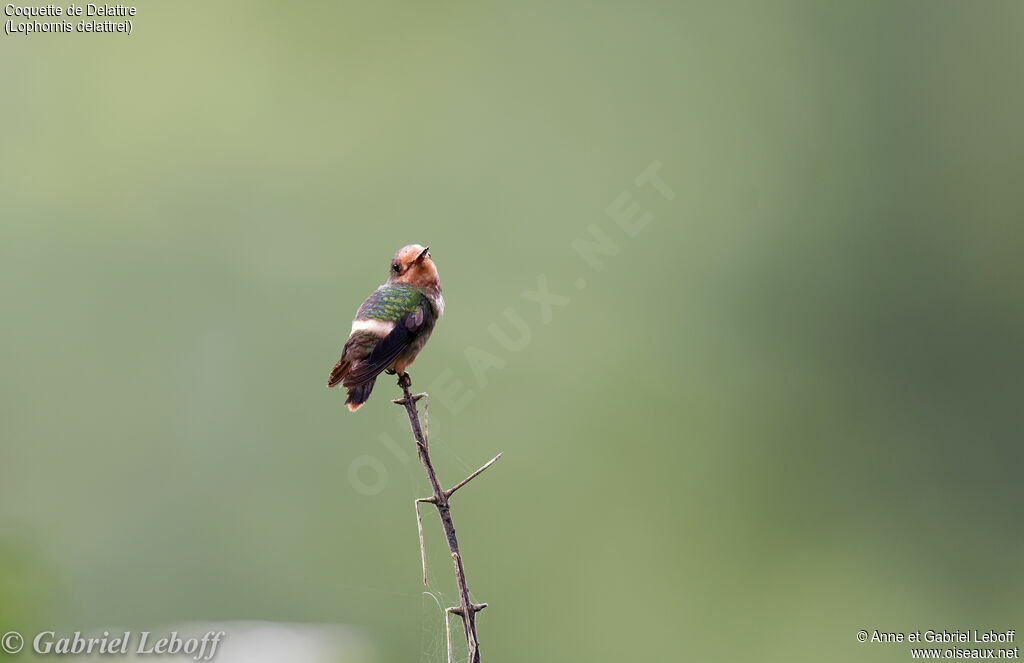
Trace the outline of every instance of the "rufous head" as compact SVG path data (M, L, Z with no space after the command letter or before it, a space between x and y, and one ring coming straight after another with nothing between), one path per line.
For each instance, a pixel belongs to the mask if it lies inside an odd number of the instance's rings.
M429 253L429 247L413 244L404 247L397 252L391 262L388 283L405 283L420 287L431 288L440 291L439 275Z

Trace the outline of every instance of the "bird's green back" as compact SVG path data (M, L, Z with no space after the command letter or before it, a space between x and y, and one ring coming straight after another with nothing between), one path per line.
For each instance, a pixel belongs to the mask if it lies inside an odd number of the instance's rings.
M395 322L414 309L428 302L428 298L423 288L407 284L400 283L382 285L364 301L358 310L355 319L360 321L369 319Z

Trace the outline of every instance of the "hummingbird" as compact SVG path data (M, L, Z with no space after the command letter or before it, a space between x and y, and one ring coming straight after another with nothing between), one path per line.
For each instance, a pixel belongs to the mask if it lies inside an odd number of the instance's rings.
M427 247L413 243L400 249L391 260L387 281L366 299L358 309L340 358L330 373L327 387L343 386L348 389L347 408L354 413L369 398L377 376L382 372L400 375L400 381L408 378L406 371L423 348L444 309L444 304L438 272Z

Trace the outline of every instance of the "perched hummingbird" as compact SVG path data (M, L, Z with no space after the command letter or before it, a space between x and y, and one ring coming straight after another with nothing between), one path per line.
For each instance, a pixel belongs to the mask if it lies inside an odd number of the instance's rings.
M444 305L438 273L427 248L413 243L397 251L391 262L388 280L366 299L358 309L340 359L330 373L327 387L343 386L348 389L347 407L354 412L369 398L377 376L383 371L402 376L424 346L437 320L443 314Z

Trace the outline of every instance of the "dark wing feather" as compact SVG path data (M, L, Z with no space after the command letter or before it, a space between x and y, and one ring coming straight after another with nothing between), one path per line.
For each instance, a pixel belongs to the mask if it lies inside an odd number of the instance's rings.
M391 332L378 343L368 357L357 364L354 369L344 376L343 383L346 387L358 385L377 376L383 371L408 348L413 339L423 326L425 316L422 304L398 320Z
M327 383L327 387L332 388L341 383L349 366L348 360L343 355L333 368L331 372Z
M328 382L328 387L334 387L341 383L350 369L361 360L369 355L380 338L368 332L354 332L346 341L340 358L332 370Z

